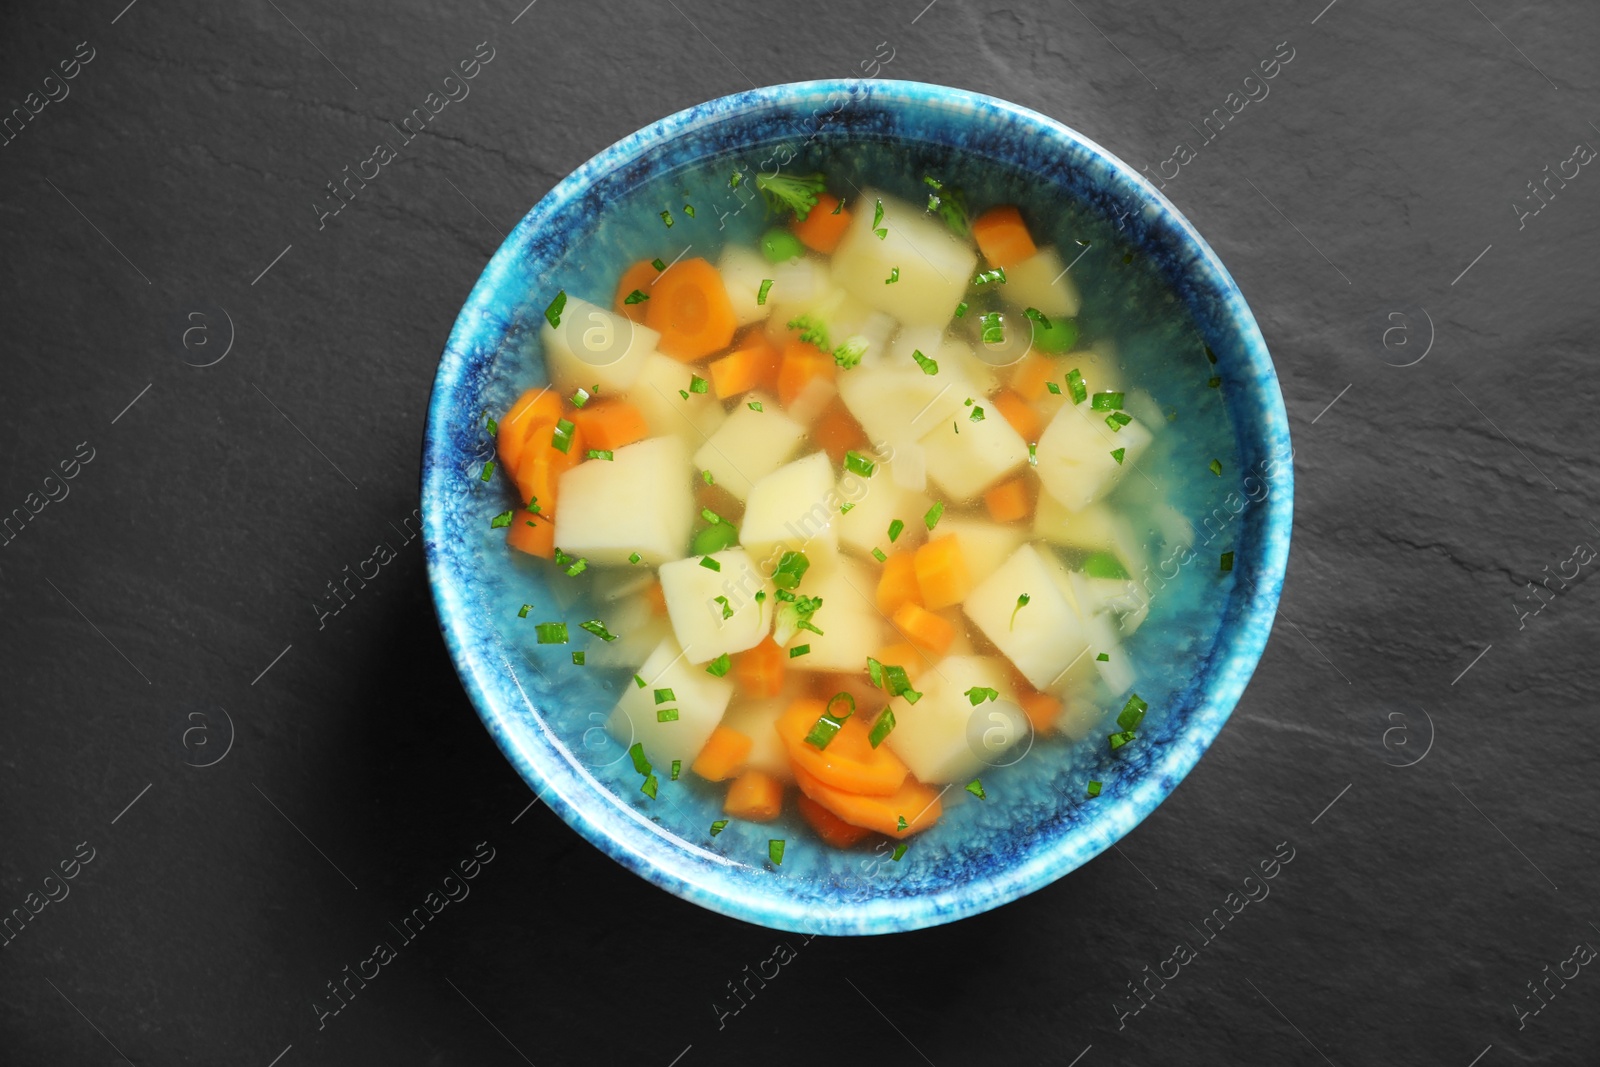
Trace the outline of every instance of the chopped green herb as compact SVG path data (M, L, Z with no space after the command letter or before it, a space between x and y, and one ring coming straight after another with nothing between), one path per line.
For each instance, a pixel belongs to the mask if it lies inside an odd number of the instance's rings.
M965 786L967 791L981 800L987 797L980 779L976 778Z
M691 393L704 394L708 393L709 384L707 380L697 375L692 375L689 389Z
M1074 404L1081 404L1088 396L1087 387L1079 369L1075 368L1068 372L1066 379L1069 394Z
M545 317L553 329L559 328L561 323L561 315L567 303L567 296L564 289L559 291L546 308L544 313Z
M841 515L846 514L856 506L853 502L846 502L840 506L839 510Z
M907 829L908 825L903 815L897 815L897 832L903 832Z
M676 700L675 694L673 688L658 688L653 691L654 703L658 705L666 703L670 703Z
M1216 356L1210 347L1208 345L1203 346L1205 355L1210 363L1214 364L1218 361Z
M584 651L574 651L572 654L572 664L582 666L586 664L586 655Z
M985 420L985 415L983 407L975 405L969 413L969 421L976 422L980 422Z
M771 577L774 584L781 590L795 590L811 564L804 553L795 551L784 551L781 556L774 572Z
M760 413L764 411L764 407L762 403L758 401L751 401L746 405L749 409Z
M1060 386L1052 381L1046 383L1047 390L1054 395L1060 395L1062 391Z
M930 376L938 374L939 368L937 361L926 356L919 350L914 349L912 355L913 359L924 373Z
M696 212L692 205L684 204L683 209L684 213L689 217L692 218L696 217Z
M690 395L688 391L684 389L679 389L680 397L687 401Z
M562 644L568 642L568 631L565 622L548 622L536 624L535 628L538 644Z
M726 596L718 596L714 598L714 602L720 604L721 608L721 617L725 620L733 616L734 610L731 606Z
M847 470L868 478L872 477L876 469L876 465L858 452L851 450L845 453L844 465Z
M641 792L648 796L652 799L656 799L658 794L658 785L656 777L652 774L647 777L641 786Z
M631 305L641 303L649 299L648 295L638 289L633 289L624 300L624 304Z
M531 608L531 605L524 603L518 611L518 618L526 618Z
M757 295L757 304L764 306L773 283L773 279L762 279Z
M1118 465L1123 465L1126 449L1124 448L1119 448L1110 451L1110 455Z
M981 341L986 344L999 344L1004 342L1005 338L1004 328L1001 314L997 312L987 312L981 318Z
M1120 410L1124 405L1124 393L1110 391L1094 394L1091 401L1091 409L1097 411L1105 411Z
M898 863L906 853L908 848L907 843L902 842L897 843L891 855L891 860Z
M726 676L731 668L731 656L725 652L714 659L705 667L706 673L719 677Z
M895 542L903 530L905 525L903 521L897 518L891 521L888 527L887 532L888 538L891 543Z
M1014 630L1014 625L1017 614L1021 609L1029 604L1031 599L1030 594L1023 593L1018 596L1008 629Z
M660 212L659 216L667 228L671 229L675 223L670 210L664 210Z
M1109 657L1107 653L1102 652L1096 655L1097 662L1109 662Z
M833 354L836 365L842 369L849 369L859 365L870 344L869 339L862 335L853 335L834 349Z
M922 693L912 689L907 673L904 668L896 665L882 665L881 669L885 691L892 696L904 696L909 704L915 704L921 699Z
M630 554L627 561L631 564L637 565L641 562L642 558L636 551Z
M586 389L578 388L570 399L574 407L578 408L582 408L587 402L591 398L591 394Z
M491 529L503 528L509 526L513 520L514 516L514 510L508 510L491 518L490 525Z
M710 556L703 556L699 562L700 566L715 572L720 572L722 568L720 562Z
M667 266L665 262L658 257L652 260L652 267L658 272L664 272Z
M587 562L586 558L580 557L573 561L570 566L566 568L565 573L570 577L575 577L584 572L587 568Z
M891 271L884 284L895 284L899 279L899 270L897 266L891 268Z
M737 189L743 180L743 175L741 171L735 170L729 178L728 185L730 189Z
M1028 445L1028 465L1037 467L1037 442L1030 442Z
M571 421L563 418L557 421L552 436L552 446L563 453L569 453L573 442L572 434L575 428Z
M1004 269L999 266L988 271L980 272L973 277L971 284L979 287L990 284L1003 284L1007 281Z
M1222 465L1220 460L1214 458L1208 465L1208 467L1215 476L1221 477L1222 471Z
M927 528L931 533L939 521L944 509L944 504L941 500L933 504L924 516L924 521Z
M701 471L701 477L703 482L708 486L715 485L715 479L713 474L709 469Z
M872 550L872 554L877 561L885 563L888 557L881 549L875 546Z
M646 688L647 684L641 675L635 674L634 677L634 682L637 688Z
M963 302L958 303L954 313L955 317L964 317L969 307L968 303L963 301Z
M886 707L881 711L870 730L868 739L871 747L878 748L882 743L895 728L896 722L892 709Z
M629 753L635 772L644 775L649 775L652 771L652 766L644 753L642 743L637 742L630 746Z
M595 619L580 623L580 628L609 643L617 640L617 636L609 631L602 621Z
M1139 697L1137 693L1132 693L1117 718L1117 725L1125 732L1132 732L1138 728L1148 708L1148 704Z
M1219 566L1222 572L1232 572L1234 561L1234 551L1230 551L1221 553Z
M803 644L789 648L788 656L792 659L808 654L810 650L809 644Z
M1026 317L1040 326L1043 330L1047 331L1051 330L1052 326L1051 320L1036 308L1030 306L1026 308L1024 313Z
M768 850L769 858L775 866L781 866L784 857L785 849L785 841L782 839L770 839L768 843Z
M976 706L986 701L994 701L998 699L999 691L990 687L975 686L968 689L965 693L971 705Z
M872 225L872 229L874 233L880 240L884 240L887 235L887 228L881 227L881 223L884 216L884 207L880 198L875 203L874 216Z
M930 210L936 210L949 228L956 236L965 239L970 236L970 225L964 193L960 188L946 185L938 179L931 176L924 176L924 182L938 194L936 203L930 202Z
M614 452L610 450L589 449L585 454L588 459L604 461L614 461Z
M493 437L498 435L498 422L491 416L486 416L486 431L488 435Z
M825 188L825 178L820 172L807 175L789 175L780 172L774 175L758 174L755 180L756 187L765 195L772 210L780 213L786 209L793 212L797 220L804 221L813 207L817 206L818 196Z
M670 722L679 720L679 712L677 708L659 708L656 713L658 723Z
M490 460L485 463L480 474L480 481L485 482L489 481L495 469L496 465L494 461Z
M679 780L682 764L682 759L676 759L671 762L670 779L674 781Z
M1109 746L1113 751L1131 742L1137 736L1132 732L1120 732L1108 735Z
M1129 424L1133 420L1126 413L1119 411L1114 411L1106 417L1105 422L1114 432L1119 432L1122 426Z
M844 201L841 199L836 204L834 208L829 214L838 215L841 213Z
M729 822L727 819L721 819L713 822L710 827L710 834L714 837L718 835L725 829Z
M1097 780L1090 780L1087 784L1087 796L1093 798L1101 795L1102 783Z
M882 687L884 682L884 666L872 656L866 657L867 668L871 684L875 687Z

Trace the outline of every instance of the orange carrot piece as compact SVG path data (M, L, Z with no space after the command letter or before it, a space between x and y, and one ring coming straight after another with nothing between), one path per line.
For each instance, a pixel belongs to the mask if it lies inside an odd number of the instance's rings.
M991 518L1000 523L1009 523L1026 517L1032 509L1026 484L1022 478L1016 478L990 488L984 495L984 501Z
M637 289L648 297L653 293L653 284L659 273L651 261L641 260L631 265L621 275L614 298L614 309L617 314L622 315L635 322L644 323L647 312L648 300L633 304L626 303L626 298Z
M1018 208L1013 205L1002 205L988 210L972 221L971 230L980 250L991 266L1008 268L1032 256L1037 249Z
M765 379L774 379L781 356L764 339L757 337L747 344L738 348L729 355L713 361L708 368L713 389L719 399L728 399L759 387Z
M696 257L673 264L656 279L648 300L644 304L646 325L661 335L657 346L662 353L684 362L693 362L728 346L737 327L737 319L720 275L712 264L703 258Z
M1018 363L1012 372L1009 388L1028 401L1037 401L1046 391L1046 384L1058 374L1056 362L1036 352L1031 352Z
M921 604L930 609L938 609L955 605L965 600L972 587L970 575L957 535L949 534L930 541L918 548L914 556L914 566Z
M501 466L507 475L514 479L528 429L536 422L559 418L560 397L548 387L525 391L498 423L496 446Z
M846 849L857 843L871 831L845 822L826 808L802 793L797 798L797 806L802 816L824 843L839 849Z
M555 421L536 423L529 428L515 478L519 493L524 503L539 502L542 516L553 517L555 513L558 483L561 475L581 461L586 447L582 430L574 425L569 449L565 453L554 447Z
M943 655L953 642L956 635L955 626L948 620L915 603L909 602L902 605L893 615L892 622L913 643L937 655Z
M771 776L761 771L747 770L734 780L727 793L723 811L730 816L756 822L767 822L777 818L782 810L782 784Z
M836 365L832 357L823 353L812 344L792 338L785 347L778 375L777 385L780 402L786 407L792 403L812 380L817 377L834 378Z
M824 255L832 254L843 237L851 218L851 212L839 207L839 199L827 193L819 193L816 206L812 208L804 221L796 220L791 225L792 232L806 246Z
M909 772L905 765L885 746L874 749L869 740L870 729L861 710L849 716L825 748L819 749L805 740L824 712L827 703L820 699L803 698L793 702L777 720L776 729L794 768L805 772L830 786L851 792L874 795L889 795L899 789Z
M842 464L847 451L861 449L869 444L864 430L840 400L835 398L813 426L811 432L813 442L828 453L833 463Z
M888 557L883 566L876 594L877 607L882 614L891 615L903 604L920 602L920 595L915 568L914 553L902 552Z
M548 516L525 511L518 511L508 531L507 541L510 547L529 554L547 559L554 558L554 523Z
M598 401L592 400L569 416L572 422L582 431L586 448L605 450L613 450L644 439L649 435L649 425L642 412L632 404L621 400L612 399Z
M1050 731L1063 708L1063 702L1057 697L1047 693L1032 691L1019 696L1018 701L1035 732L1042 733Z
M643 590L643 594L653 614L663 617L667 616L667 607L662 584L658 581L654 581Z
M991 401L992 406L1002 414L1006 420L1026 441L1037 442L1044 423L1040 415L1025 398L1015 391L1005 390L993 397Z
M724 725L718 725L697 756L691 767L695 773L710 781L721 781L733 776L741 770L753 746L753 739L745 734Z
M741 691L753 697L776 697L783 688L786 654L769 635L758 646L734 655L732 673Z
M829 785L797 765L794 769L796 781L803 793L847 823L895 837L904 837L929 828L936 823L942 813L940 792L907 776L895 792L888 795L865 795L848 792ZM898 827L902 817L906 823L905 830Z

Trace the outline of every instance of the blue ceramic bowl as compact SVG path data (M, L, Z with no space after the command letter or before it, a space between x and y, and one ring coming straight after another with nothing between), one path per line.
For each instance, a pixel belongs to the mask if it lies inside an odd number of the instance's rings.
M917 83L853 80L773 86L711 101L666 118L606 149L561 182L525 216L492 259L461 310L437 372L426 429L422 497L429 578L443 633L464 687L495 741L540 798L581 834L630 870L683 898L740 919L780 929L832 934L898 932L953 921L1016 899L1075 869L1127 834L1174 789L1220 731L1257 663L1272 626L1291 537L1292 471L1286 414L1268 350L1244 298L1210 247L1153 186L1099 146L1043 115L981 94ZM512 505L510 490L478 475L493 453L483 413L503 412L520 390L544 380L537 326L558 286L605 304L621 268L653 247L697 242L711 258L728 234L747 241L761 225L760 211L733 212L725 178L736 162L780 164L785 145L802 160L819 149L915 196L918 168L994 168L993 188L968 192L975 204L1016 197L1038 219L1067 204L1082 225L1096 224L1183 305L1216 363L1208 367L1198 344L1185 393L1213 406L1221 440L1200 444L1227 458L1228 477L1194 502L1195 548L1173 567L1205 575L1209 616L1178 645L1146 648L1146 659L1177 665L1168 679L1139 685L1152 706L1137 742L1112 753L1102 738L1074 747L1042 741L1026 761L990 774L986 801L952 790L940 825L913 839L902 861L890 862L887 844L841 852L816 844L800 826L734 823L714 838L708 828L720 815L720 792L659 771L659 798L645 797L624 748L600 728L628 672L571 666L569 646L535 645L531 625L539 617L575 619L582 583L546 572L507 548L489 518ZM637 191L660 190L667 174L701 204L695 218ZM768 839L789 841L781 867L768 861ZM674 209L680 227L665 235L657 212ZM1219 573L1219 548L1233 551L1232 573ZM1105 783L1098 799L1085 799L1089 780ZM1155 617L1134 639L1162 631ZM1211 375L1220 379L1220 394L1205 389ZM1195 607L1173 598L1174 615Z

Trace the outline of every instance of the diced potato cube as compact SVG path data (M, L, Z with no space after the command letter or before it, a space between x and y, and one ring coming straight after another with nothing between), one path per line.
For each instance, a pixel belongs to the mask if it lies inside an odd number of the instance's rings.
M954 502L971 500L1006 475L1027 463L1029 446L998 410L988 408L982 421L972 422L969 415L975 408L965 408L952 420L938 424L921 441L926 454L928 475Z
M975 588L988 578L1024 542L1024 530L1015 526L1003 526L987 521L982 521L946 518L937 526L940 536L952 534L957 537L973 588ZM909 523L906 533L912 532Z
M786 781L792 778L789 758L777 731L777 720L799 696L799 689L791 686L791 692L772 698L753 700L736 696L724 716L722 724L749 737L753 744L745 762L745 768L762 772Z
M630 388L638 378L648 358L654 354L659 333L600 306L570 296L560 317L561 326L553 329L546 320L540 327L547 369L552 384L560 393L569 394L579 387L591 389L598 383L603 393L619 393Z
M1136 418L1114 431L1106 420L1110 412L1094 411L1085 403L1061 408L1042 434L1036 449L1037 472L1044 490L1071 511L1080 511L1102 496L1130 471L1152 439L1149 432ZM1112 453L1123 449L1121 463Z
M658 569L663 593L675 637L690 663L702 664L724 653L737 653L753 647L771 632L774 588L757 569L755 562L744 549L736 548L713 553L707 557L691 557L664 564ZM702 559L712 560L719 569L714 570L704 565ZM758 602L757 591L766 592Z
M1080 572L1072 572L1071 577L1073 591L1091 648L1090 659L1111 697L1120 697L1133 687L1136 676L1131 660L1122 649L1115 617L1104 602L1103 596L1104 590L1093 584L1107 580L1088 578ZM1098 656L1102 652L1108 654L1105 661L1098 660Z
M962 608L967 616L1035 688L1045 690L1088 649L1088 642L1075 606L1053 577L1050 569L1061 569L1057 562L1047 559L1031 544L1024 544L969 595ZM1027 605L1017 611L1018 598L1023 595L1030 597Z
M889 637L885 622L875 603L876 579L858 561L843 559L819 580L813 581L808 571L799 591L805 595L820 598L823 602L812 618L812 623L824 632L820 635L804 630L798 632L787 642L788 648L809 644L810 652L788 661L789 670L858 672L864 669L866 657L884 646Z
M687 451L679 437L653 437L615 450L612 461L586 460L562 474L559 482L554 541L563 551L586 558L592 563L624 564L635 551L649 564L658 564L684 556L695 513Z
M1005 763L1004 752L1029 736L1005 664L996 657L949 655L937 662L918 682L923 696L912 706L899 699L892 704L897 723L885 742L920 782L938 784L968 780L986 767ZM974 706L966 692L975 687L995 689L1008 709L986 699Z
M821 559L831 560L838 551L837 507L832 466L826 453L816 452L766 474L749 491L740 531L740 542L763 567L766 573L772 573L767 561L775 562L783 550L803 550L814 565Z
M1073 280L1064 272L1066 265L1052 245L1037 249L1033 256L1006 269L1006 282L997 287L1001 299L1019 309L1033 307L1049 318L1071 318L1078 314L1081 301Z
M765 303L757 303L760 287L763 280L772 278L771 265L759 253L742 245L728 244L717 265L739 326L743 327L767 318L775 304L770 289Z
M718 430L726 418L721 402L709 390L705 393L694 393L690 388L696 369L658 353L650 353L626 398L644 413L653 435L675 434L686 442L691 451L700 447L706 439Z
M637 672L646 683L643 689L628 681L606 725L609 733L623 744L641 743L659 778L665 778L672 759L679 759L687 769L723 716L735 689L733 682L707 674L703 668L689 663L670 634L657 646ZM678 717L662 722L659 712L675 708ZM671 698L657 703L657 690L671 690Z
M841 499L854 505L849 512L838 516L836 525L841 544L865 556L869 556L876 546L887 552L894 548L914 547L926 538L926 527L920 520L933 502L926 495L905 489L896 482L889 464L879 465L872 478L867 479L847 470L839 479L838 492ZM898 517L904 524L904 529L892 546L887 535L889 524Z
M832 264L833 282L871 306L889 314L903 324L947 325L963 295L977 263L976 253L967 244L955 238L941 220L929 217L920 207L867 188L856 203L851 223L835 252ZM887 231L882 239L872 231L875 206L881 200L885 211L879 227ZM900 273L894 284L885 284L894 269Z
M926 375L914 363L904 367L891 357L883 365L871 368L862 366L843 373L838 378L841 399L874 443L894 445L915 442L936 426L946 423L964 409L963 400L976 394L958 368L942 369L935 375Z
M693 461L696 469L711 471L716 483L741 500L746 500L755 484L781 466L799 445L805 434L805 428L784 414L775 400L763 394L751 393L741 398L741 402L716 431L694 453ZM763 410L757 411L747 406L751 402L761 403Z

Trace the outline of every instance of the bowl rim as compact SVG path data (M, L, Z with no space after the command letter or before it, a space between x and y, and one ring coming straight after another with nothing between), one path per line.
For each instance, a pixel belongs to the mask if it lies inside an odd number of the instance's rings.
M479 613L472 610L468 578L450 568L443 502L460 473L445 425L460 391L474 388L473 364L498 347L498 295L542 226L581 199L594 180L636 161L653 147L705 125L775 107L801 107L841 92L873 104L915 109L956 104L976 113L992 108L1071 150L1086 152L1104 167L1116 192L1137 196L1147 212L1154 208L1192 254L1184 271L1197 272L1226 309L1219 319L1239 344L1238 381L1230 390L1245 394L1263 452L1293 457L1281 389L1264 339L1239 287L1208 243L1162 193L1120 158L1061 122L1026 107L978 92L921 82L880 79L828 79L776 84L715 98L649 124L597 153L557 184L527 212L490 259L459 312L436 371L423 442L422 506L425 559L435 612L453 664L475 710L512 766L561 819L632 873L710 910L770 928L817 934L872 934L920 929L977 914L1035 891L1089 861L1128 833L1163 801L1194 766L1228 719L1260 659L1269 636L1287 563L1293 508L1292 460L1273 481L1259 535L1249 547L1257 581L1242 615L1225 620L1215 639L1212 675L1181 732L1142 769L1137 784L1119 799L1096 809L1094 818L993 877L922 895L872 898L829 914L810 901L778 893L750 893L747 883L724 875L736 862L689 845L622 802L573 757L539 712L503 658L486 655L472 638ZM531 730L510 716L500 700L514 687L534 716ZM1229 417L1236 439L1247 437L1237 400L1229 400Z

